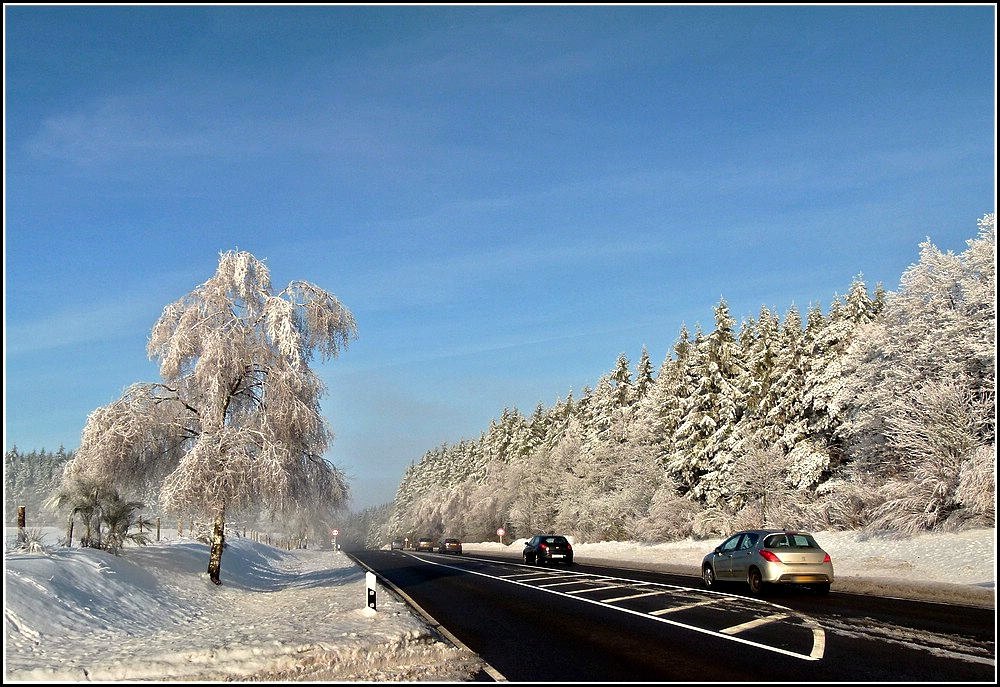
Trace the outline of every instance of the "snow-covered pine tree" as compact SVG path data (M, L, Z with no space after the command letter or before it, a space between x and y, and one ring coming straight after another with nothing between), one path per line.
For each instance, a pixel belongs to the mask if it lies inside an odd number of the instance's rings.
M653 368L648 351L647 347L643 344L639 362L636 367L636 376L633 385L635 402L638 402L642 400L651 388L654 382Z
M715 308L715 329L701 340L696 339L694 350L688 359L687 372L693 392L683 401L683 419L674 435L667 463L668 474L684 489L689 489L693 497L701 500L725 497L703 481L703 477L715 468L714 461L727 453L731 431L743 414L745 405L745 394L739 386L743 373L744 364L734 329L735 322L729 312L728 304L723 298Z
M845 446L844 425L851 421L856 394L860 391L848 382L852 364L845 354L853 342L858 328L873 321L883 305L880 287L875 298L870 297L862 278L858 276L854 280L848 296L834 298L827 317L823 318L814 311L810 313L804 345L807 354L804 365L806 372L803 384L802 400L807 419L809 439L816 447L826 447L830 457L829 469L838 470L846 458L847 450Z

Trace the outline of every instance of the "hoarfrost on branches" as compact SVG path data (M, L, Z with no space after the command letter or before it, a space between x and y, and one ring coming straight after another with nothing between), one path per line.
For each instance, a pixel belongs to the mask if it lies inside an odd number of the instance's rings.
M322 513L345 506L349 490L343 473L323 458L334 436L320 412L319 400L327 390L308 364L316 350L324 360L337 356L357 332L353 316L332 294L300 280L274 295L267 266L249 253L232 251L221 254L216 275L165 309L153 329L147 349L149 357L159 359L162 382L131 385L119 400L90 414L76 458L67 465L67 476L79 474L112 484L140 488L151 483L160 483L159 500L168 512L213 517L216 523L210 572L217 583L225 513L258 507L270 512L307 511Z

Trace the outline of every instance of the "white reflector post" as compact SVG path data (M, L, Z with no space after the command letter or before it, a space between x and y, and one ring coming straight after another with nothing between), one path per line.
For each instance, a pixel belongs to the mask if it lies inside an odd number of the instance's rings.
M367 600L367 604L369 608L376 610L376 578L375 574L367 571L366 576Z

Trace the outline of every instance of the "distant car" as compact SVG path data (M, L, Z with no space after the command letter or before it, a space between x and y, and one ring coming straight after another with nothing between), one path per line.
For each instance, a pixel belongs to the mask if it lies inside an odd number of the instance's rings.
M418 540L416 548L415 546L416 551L426 551L433 552L435 547L435 543L433 539L428 537L423 537Z
M456 538L445 538L440 543L438 550L439 553L449 553L462 554L462 541Z
M709 589L715 588L718 582L740 582L748 585L752 594L761 594L767 585L804 585L821 594L827 594L835 577L831 557L820 547L811 534L804 532L773 529L743 530L732 535L703 558L701 569L704 586Z
M391 550L404 550L404 542L401 540L393 540L391 543Z
M573 552L572 545L565 536L552 534L540 534L533 537L526 543L522 553L523 563L541 565L547 562L561 562L571 566L573 562Z

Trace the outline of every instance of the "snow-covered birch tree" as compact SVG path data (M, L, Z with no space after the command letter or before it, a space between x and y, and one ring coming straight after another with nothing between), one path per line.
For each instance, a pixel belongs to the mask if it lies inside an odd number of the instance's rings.
M996 387L996 254L995 217L992 213L979 220L979 237L967 242L969 249L961 254L941 251L928 240L921 245L920 261L905 271L899 292L890 294L879 317L859 328L844 356L841 403L851 411L841 430L852 452L850 470L870 478L876 475L885 486L877 493L884 501L872 514L871 525L903 530L929 530L953 516L963 518L956 495L965 462L981 458L981 446L995 447Z
M309 364L317 351L323 360L336 357L357 333L353 315L331 294L308 282L295 281L279 293L273 293L269 271L263 262L246 252L222 252L215 276L164 309L153 329L146 353L159 360L162 382L133 384L118 401L90 413L76 457L66 467L66 479L84 475L115 486L141 488L151 482L160 482L159 501L167 512L204 515L214 521L208 573L214 584L221 584L220 574L226 514L256 507L275 513L307 508L320 512L345 506L349 492L344 473L322 457L334 436L318 405L326 389Z

